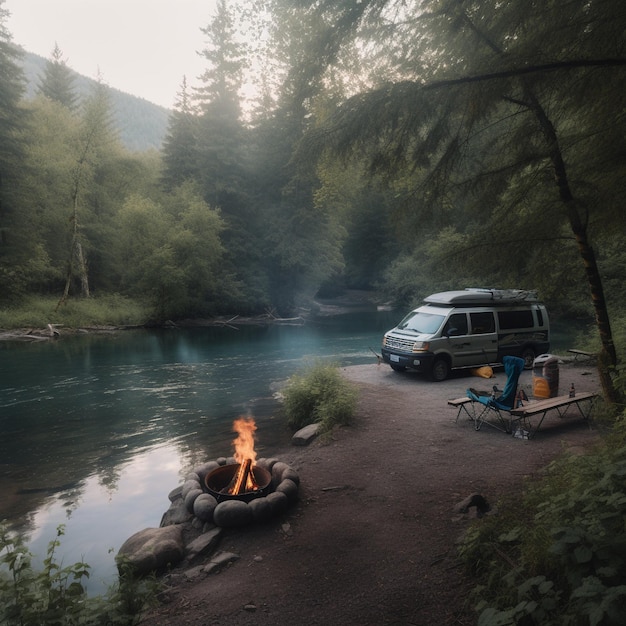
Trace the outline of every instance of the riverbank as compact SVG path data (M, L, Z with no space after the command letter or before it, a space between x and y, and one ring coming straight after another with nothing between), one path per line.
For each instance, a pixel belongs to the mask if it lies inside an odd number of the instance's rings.
M597 440L598 433L576 417L567 420L547 419L535 440L520 440L486 427L477 433L465 419L455 423L456 412L447 405L447 400L462 395L477 379L459 373L437 385L413 373L398 374L381 364L344 367L343 374L359 388L359 406L353 426L336 431L330 441L317 441L305 448L277 449L274 455L295 468L301 479L299 502L283 517L262 526L226 532L218 549L240 557L218 574L189 578L184 567L174 570L168 580L167 602L141 622L161 626L191 623L227 626L285 626L295 623L310 625L336 623L343 626L474 624L476 619L467 598L473 583L465 575L456 556L456 541L472 521L474 509L465 514L456 512L454 507L472 493L481 493L491 505L508 495L520 492L526 482L541 474L543 468L561 452L581 453ZM600 388L594 366L570 363L560 366L562 390L574 383L578 391L596 391ZM522 373L521 386L532 389L531 372ZM496 371L495 383L502 387L505 374Z

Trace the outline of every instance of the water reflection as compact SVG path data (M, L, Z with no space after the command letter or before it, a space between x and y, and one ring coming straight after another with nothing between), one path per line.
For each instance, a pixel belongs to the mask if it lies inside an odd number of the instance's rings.
M174 446L166 445L136 455L128 462L115 468L113 485L98 474L93 474L80 483L80 488L65 491L47 499L32 516L31 551L38 555L40 563L50 540L55 537L57 526L65 524L65 536L61 538L63 562L69 564L82 560L94 567L91 578L87 582L89 593L103 593L116 575L113 557L118 548L129 537L129 529L141 529L157 525L168 504L165 486L175 487L181 480L181 452Z

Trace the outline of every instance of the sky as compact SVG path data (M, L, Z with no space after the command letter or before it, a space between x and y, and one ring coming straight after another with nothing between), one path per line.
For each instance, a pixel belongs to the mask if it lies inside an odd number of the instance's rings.
M197 53L205 47L206 36L200 31L211 22L217 0L5 0L4 9L11 13L5 24L15 43L31 52L49 59L57 43L68 67L90 78L100 78L107 85L168 108L173 107L185 76L190 87L198 85L197 77L206 69L206 61Z

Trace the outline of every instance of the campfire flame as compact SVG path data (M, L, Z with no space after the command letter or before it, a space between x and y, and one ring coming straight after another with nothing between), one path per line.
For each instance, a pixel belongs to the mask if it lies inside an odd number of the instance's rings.
M254 449L254 434L256 430L256 424L253 418L242 417L235 420L233 424L233 430L239 434L233 442L235 449L234 458L240 465L239 469L228 488L228 493L234 495L238 495L245 492L254 491L259 489L252 470L256 460L256 452Z

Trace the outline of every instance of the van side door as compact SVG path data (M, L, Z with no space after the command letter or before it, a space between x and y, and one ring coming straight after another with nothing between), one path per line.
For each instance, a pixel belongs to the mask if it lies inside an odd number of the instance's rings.
M467 365L481 365L489 363L493 363L497 361L498 346L498 337L496 329L495 316L494 311L478 311L476 312L470 312L470 327L469 344L467 351L468 362L464 363Z
M467 364L467 352L471 344L470 330L467 313L452 313L449 317L442 330L442 337L446 337L447 351L451 358L451 367L459 367Z

